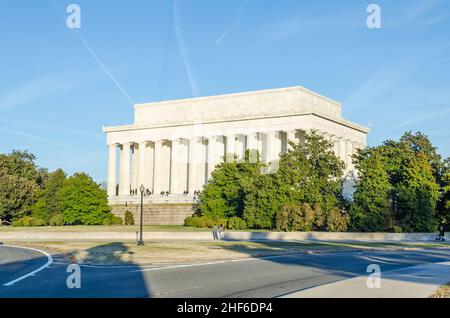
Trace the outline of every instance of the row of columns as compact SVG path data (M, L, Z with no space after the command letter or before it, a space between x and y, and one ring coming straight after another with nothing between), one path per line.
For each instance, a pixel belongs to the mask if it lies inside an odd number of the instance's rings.
M126 196L139 188L141 184L153 194L168 192L172 194L192 193L201 189L210 177L212 172L217 165L224 161L236 160L243 161L246 150L256 150L250 152L250 162L257 162L256 153L259 153L263 162L270 163L278 160L279 156L290 149L290 142L298 142L302 140L303 132L298 130L290 131L274 131L262 133L257 132L244 135L230 135L192 138L188 139L160 140L136 142L109 145L108 184L108 195L113 196L117 195ZM354 143L349 140L329 136L335 146L334 152L345 162L347 167L351 167L351 157L360 145ZM119 163L119 180L117 180L117 148L120 148Z

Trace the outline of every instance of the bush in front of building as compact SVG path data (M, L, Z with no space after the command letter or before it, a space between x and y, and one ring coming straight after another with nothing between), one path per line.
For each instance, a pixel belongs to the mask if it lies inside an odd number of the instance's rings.
M29 216L25 216L25 217L15 220L12 222L12 226L15 227L34 227L43 226L45 225L45 221L39 218Z
M113 215L112 213L109 213L104 219L102 224L105 225L122 225L123 223L123 221L121 217Z
M226 228L229 221L225 218L221 218L205 216L193 216L185 219L184 225L189 227L204 228L211 228L215 225L219 226L223 224Z
M246 221L242 219L237 217L231 217L228 221L227 228L231 230L245 230L247 227Z
M128 210L126 210L124 217L124 224L127 225L134 225L135 223L133 213Z
M316 213L306 202L302 204L287 204L277 213L276 218L276 229L279 231L309 231L313 230Z
M62 213L59 213L50 218L49 223L50 226L63 226L64 224L64 217Z

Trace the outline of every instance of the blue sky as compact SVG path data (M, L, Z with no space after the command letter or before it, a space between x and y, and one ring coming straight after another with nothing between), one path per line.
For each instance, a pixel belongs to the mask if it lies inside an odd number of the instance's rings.
M106 179L107 151L102 126L133 123L133 103L300 85L343 103L343 113L346 118L370 127L369 145L376 145L388 138L397 138L406 130L421 131L430 136L442 155L450 157L450 2L446 0L347 1L251 0L186 0L122 1L0 0L0 153L9 152L13 149L27 149L38 157L37 163L52 170L61 167L69 173L85 170L99 182ZM66 28L66 8L73 2L81 7L81 29L76 31ZM381 6L382 29L368 29L366 8L371 2Z

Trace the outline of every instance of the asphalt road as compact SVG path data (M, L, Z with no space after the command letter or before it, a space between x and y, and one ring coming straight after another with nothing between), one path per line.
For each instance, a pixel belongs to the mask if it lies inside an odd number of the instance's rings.
M69 275L66 271L68 263L58 255L48 256L38 251L0 245L0 297L190 297L275 297L296 291L364 274L369 264L378 264L383 272L428 263L450 261L450 250L392 251L381 252L364 251L310 254L300 254L207 264L161 267L141 267L131 264L123 264L116 266L97 267L81 266L81 288L67 288L66 281ZM29 273L39 270L30 277Z

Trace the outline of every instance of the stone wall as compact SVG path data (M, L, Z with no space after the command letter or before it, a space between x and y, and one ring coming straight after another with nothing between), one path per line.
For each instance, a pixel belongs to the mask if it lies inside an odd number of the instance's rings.
M186 218L193 215L193 204L144 204L143 215L144 225L183 225ZM111 206L113 214L122 218L127 210L133 213L135 224L140 224L140 204L117 204Z

